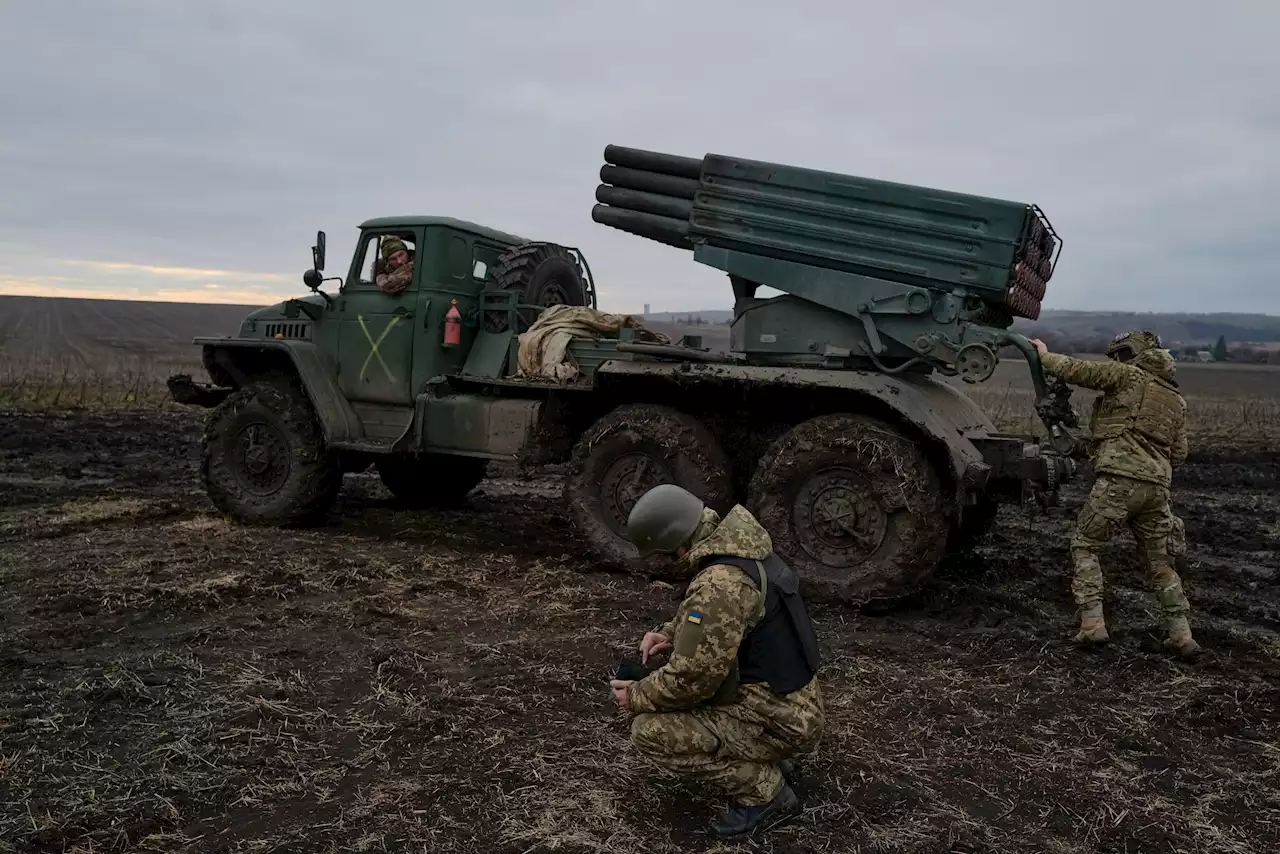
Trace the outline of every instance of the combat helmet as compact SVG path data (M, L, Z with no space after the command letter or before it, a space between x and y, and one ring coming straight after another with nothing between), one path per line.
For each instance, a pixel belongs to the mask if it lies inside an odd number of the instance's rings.
M1160 338L1155 332L1141 330L1124 332L1112 339L1107 348L1106 354L1109 358L1123 362L1129 361L1144 351L1164 347Z
M638 550L641 557L647 557L659 552L672 553L687 543L697 529L704 505L703 501L688 491L674 484L660 484L642 495L631 510L627 523L627 535Z

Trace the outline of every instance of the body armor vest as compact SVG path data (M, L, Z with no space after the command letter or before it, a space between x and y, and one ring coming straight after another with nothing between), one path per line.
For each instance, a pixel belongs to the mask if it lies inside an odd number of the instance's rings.
M819 650L813 626L799 592L799 579L780 557L771 555L763 561L729 556L710 556L700 562L702 567L717 564L732 565L742 570L762 592L764 600L764 617L744 636L738 651L738 680L741 684L766 683L779 695L789 694L807 685L816 673L820 663Z
M1117 394L1101 396L1096 402L1091 422L1091 432L1095 441L1119 437L1132 429L1165 451L1173 445L1184 423L1185 405L1175 385L1143 370L1142 379L1131 384Z

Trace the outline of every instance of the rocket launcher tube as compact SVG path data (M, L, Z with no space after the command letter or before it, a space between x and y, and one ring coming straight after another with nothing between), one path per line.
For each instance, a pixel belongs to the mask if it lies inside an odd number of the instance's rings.
M664 216L598 204L593 207L592 218L595 222L606 225L678 248L692 250L693 245L689 238L689 226L687 221Z
M600 182L622 188L658 194L692 201L699 187L698 180L615 166L605 165L600 170Z
M609 144L605 147L604 158L607 163L626 168L697 180L701 177L703 158L692 158Z
M598 202L621 209L669 217L687 221L692 211L693 201L662 195L642 192L604 185L599 185L596 192L596 198Z

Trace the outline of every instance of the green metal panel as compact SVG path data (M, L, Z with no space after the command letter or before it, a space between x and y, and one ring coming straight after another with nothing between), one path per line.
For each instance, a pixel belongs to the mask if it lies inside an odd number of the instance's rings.
M362 402L352 403L352 408L360 419L363 435L367 443L389 449L396 445L405 446L415 414L414 406L394 405Z
M848 317L867 312L876 313L884 310L881 304L887 301L902 301L906 312L923 315L931 308L935 295L927 289L832 269L811 266L717 247L699 246L695 251L695 260L747 280L768 283L770 287L799 296L807 302L839 312L847 325ZM855 326L850 328L855 334L861 327Z
M510 331L500 332L488 332L482 331L477 334L461 372L464 377L497 378L503 374L510 352L510 346L514 336Z
M853 272L925 285L956 283L996 291L1004 290L1016 247L1025 230L1030 207L1025 204L818 170L709 154L703 160L702 178L690 219L692 235L716 245L840 268Z
M423 229L389 228L363 231L354 254L347 280L336 299L335 313L340 323L338 347L338 384L349 400L410 406L414 397L411 384L416 321L419 307L419 284L430 265L431 249L424 240ZM377 252L377 244L371 238L390 231L411 232L414 243L414 276L408 287L398 294L384 294L374 284L360 281L367 252Z
M597 339L573 338L568 347L568 353L586 376L591 375L607 361L619 358L616 348L616 340L608 339Z
M293 340L252 340L229 338L196 338L193 343L207 347L246 350L269 350L287 353L293 363L322 424L327 444L359 441L362 437L362 424L337 384L332 359L313 343Z
M425 450L443 451L502 459L513 459L531 440L543 405L543 401L517 398L506 398L461 394L442 397L423 395L418 398L419 443Z
M415 345L412 388L418 394L436 377L463 373L479 331L475 315L479 306L479 296L484 287L484 279L474 277L474 261L491 258L497 244L490 238L444 226L425 227L425 237L431 263L423 268L422 301L416 333L419 339ZM443 345L446 317L455 300L462 322L459 346L447 348Z

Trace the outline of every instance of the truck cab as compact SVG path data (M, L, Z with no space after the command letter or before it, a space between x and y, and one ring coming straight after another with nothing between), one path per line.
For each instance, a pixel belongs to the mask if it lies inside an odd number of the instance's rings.
M331 502L343 473L376 465L389 488L401 498L455 502L483 476L485 460L510 454L477 448L465 439L490 408L469 397L440 394L451 378L466 374L468 362L483 363L483 376L493 378L505 368L514 328L553 304L595 305L595 291L585 259L578 250L529 239L478 224L441 216L376 217L363 222L345 277L324 278L326 238L320 231L312 250L313 266L302 278L313 293L249 313L235 336L196 338L214 387L200 386L184 375L169 379L171 395L180 402L215 408L205 446L203 474L208 492L220 508L244 521L291 523L312 518ZM488 333L500 332L501 348L495 360L475 345L486 330L480 311L483 293L501 297L514 323L488 321ZM403 246L412 274L390 287L378 283L389 271L389 249ZM520 404L514 416L529 430L537 402ZM446 326L456 323L456 340L446 340ZM520 442L523 432L505 443ZM429 439L427 423L436 425Z
M441 218L380 218L364 222L347 276L325 317L331 323L323 349L333 354L338 389L349 402L374 406L412 408L414 397L434 377L460 371L475 329L464 328L461 346L447 348L435 345L443 335L446 315L454 305L463 318L475 315L478 296L505 251L528 242L518 237L475 225ZM413 273L403 291L385 292L376 281L385 264L383 249L392 238L405 243Z

